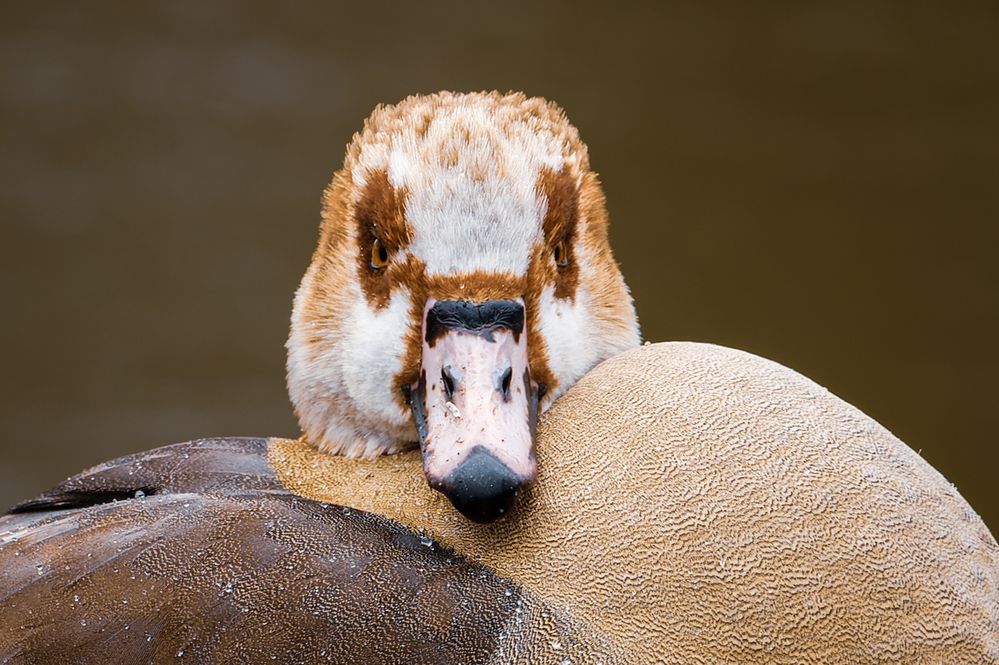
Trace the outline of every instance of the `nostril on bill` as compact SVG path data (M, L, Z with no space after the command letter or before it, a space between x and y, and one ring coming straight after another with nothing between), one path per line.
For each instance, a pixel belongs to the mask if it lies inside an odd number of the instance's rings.
M453 396L456 389L456 381L450 366L444 366L441 371L441 375L446 401L453 402Z
M510 389L512 377L512 367L508 367L501 375L498 387L503 396L504 401L510 401L511 397Z

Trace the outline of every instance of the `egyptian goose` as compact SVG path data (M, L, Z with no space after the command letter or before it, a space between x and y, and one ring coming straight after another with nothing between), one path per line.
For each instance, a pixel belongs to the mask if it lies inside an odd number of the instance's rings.
M380 109L350 147L346 167L327 190L319 249L297 295L289 347L289 388L306 435L301 439L212 439L170 446L101 464L0 517L0 662L247 662L428 663L999 662L999 545L957 491L918 455L870 418L788 368L742 352L698 343L641 345L626 290L606 248L602 199L575 133L553 106L519 96L442 94ZM495 235L467 235L433 216L434 207L483 220L493 205L519 219L506 197L516 186L487 178L493 167L533 193L537 235L522 265L500 250L475 259L482 279L449 282L444 241L462 243L469 256ZM438 115L452 134L443 138L442 184L420 180L429 170L413 165L414 145L433 138ZM494 127L516 161L479 162L474 128ZM508 169L536 158L541 178L531 187ZM489 461L464 485L451 477L477 455ZM517 116L531 129L517 138L505 119ZM417 228L431 230L440 242L417 244ZM500 265L521 265L521 275L496 277ZM535 401L545 413L530 444ZM539 145L569 145L557 161ZM408 136L400 153L387 149L394 136ZM467 432L499 434L466 445ZM425 225L409 220L422 204ZM445 166L462 164L468 180ZM419 437L421 450L404 450Z

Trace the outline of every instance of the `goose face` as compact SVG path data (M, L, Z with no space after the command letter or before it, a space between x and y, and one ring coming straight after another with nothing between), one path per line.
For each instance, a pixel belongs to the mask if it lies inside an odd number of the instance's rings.
M491 521L508 511L519 489L533 481L536 467L533 442L536 415L597 363L640 343L632 301L609 249L602 191L589 167L586 148L559 108L542 100L519 95L441 93L410 98L395 106L378 107L348 148L345 163L325 191L319 244L296 296L288 347L288 388L306 438L321 449L357 458L398 451L419 440L427 481L450 498L455 507L474 521Z

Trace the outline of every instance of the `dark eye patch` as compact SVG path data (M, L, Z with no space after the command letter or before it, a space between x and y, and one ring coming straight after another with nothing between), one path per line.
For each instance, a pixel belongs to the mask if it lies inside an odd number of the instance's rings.
M561 298L570 298L574 297L578 281L578 268L574 259L573 248L577 240L579 211L579 192L572 177L565 170L558 172L543 168L539 175L538 186L539 194L545 197L547 204L544 222L544 233L547 245L551 248L555 261L559 268L558 279L556 283L555 296Z

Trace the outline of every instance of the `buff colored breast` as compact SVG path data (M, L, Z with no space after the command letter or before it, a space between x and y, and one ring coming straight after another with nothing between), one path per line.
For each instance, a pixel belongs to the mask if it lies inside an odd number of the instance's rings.
M780 365L742 352L704 344L669 343L642 347L605 362L576 384L547 414L538 431L539 481L509 519L486 527L467 522L424 482L416 452L364 462L329 457L293 440L272 440L268 457L283 485L302 496L374 512L397 521L516 582L607 639L626 662L903 662L999 663L999 546L977 515L941 475L882 426L811 381Z

